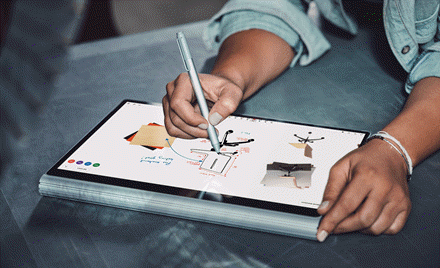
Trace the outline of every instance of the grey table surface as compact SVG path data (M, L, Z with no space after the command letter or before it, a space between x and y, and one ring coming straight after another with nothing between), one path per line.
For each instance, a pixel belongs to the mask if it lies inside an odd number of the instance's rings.
M40 196L38 192L38 179L65 153L123 99L133 99L159 103L165 92L165 85L184 70L174 37L177 31L182 30L186 33L196 65L201 72L208 72L214 61L215 51L207 51L202 43L201 34L205 22L186 25L79 45L72 47L70 68L57 81L57 92L42 115L41 123L29 137L28 146L20 150L17 158L0 183L0 216L1 267L440 267L440 261L440 153L436 153L415 168L410 187L413 209L403 230L395 236L369 236L358 233L330 236L324 243L180 219ZM248 115L337 127L359 129L374 132L379 130L399 112L406 98L402 90L403 76L396 62L385 60L391 58L385 40L372 31L361 29L360 34L353 38L345 38L336 33L326 34L333 46L332 50L310 66L292 68L240 106L237 113Z

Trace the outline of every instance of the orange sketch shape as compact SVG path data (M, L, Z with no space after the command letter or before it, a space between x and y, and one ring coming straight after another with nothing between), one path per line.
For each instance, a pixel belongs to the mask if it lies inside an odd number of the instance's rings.
M302 143L288 143L291 145L295 147L296 148L300 149L304 149L304 156L311 158L312 158L312 149L308 144Z
M164 126L152 125L142 125L139 130L133 138L130 143L130 145L138 145L149 146L158 148L159 147L169 147L174 143L175 137L169 136Z
M134 137L136 136L137 132L137 130L135 133L130 136L131 137L126 138L127 141L131 142ZM155 146L146 146L147 148L154 149L154 148L159 149L163 149L163 147ZM148 126L160 126L159 124L153 123L149 123Z

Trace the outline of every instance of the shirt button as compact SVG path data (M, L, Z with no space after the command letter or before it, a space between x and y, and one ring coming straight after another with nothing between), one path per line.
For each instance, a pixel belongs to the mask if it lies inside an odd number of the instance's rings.
M404 46L402 49L401 53L403 54L407 54L410 50L410 46Z
M220 37L221 36L217 35L215 37L215 42L218 42L216 43L220 42Z

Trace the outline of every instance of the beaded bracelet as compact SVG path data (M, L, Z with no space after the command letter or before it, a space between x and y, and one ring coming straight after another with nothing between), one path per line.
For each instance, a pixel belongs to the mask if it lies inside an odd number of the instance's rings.
M372 135L366 140L369 141L376 138L383 140L390 144L395 150L399 152L399 153L403 158L408 168L408 172L407 179L408 183L410 181L413 169L412 162L412 161L408 153L398 140L386 132L384 131L380 131L375 134ZM390 141L392 141L398 146L396 146Z

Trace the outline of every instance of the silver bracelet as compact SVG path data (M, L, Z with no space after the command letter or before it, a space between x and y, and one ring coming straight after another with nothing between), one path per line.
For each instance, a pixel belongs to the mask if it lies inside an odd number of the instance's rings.
M373 139L378 138L385 141L391 145L395 150L399 152L399 153L403 158L408 168L407 182L408 181L410 181L413 170L412 160L411 159L408 153L404 147L403 147L399 141L385 131L380 131L370 136L367 141L369 141ZM392 141L398 146L396 146L390 141Z

